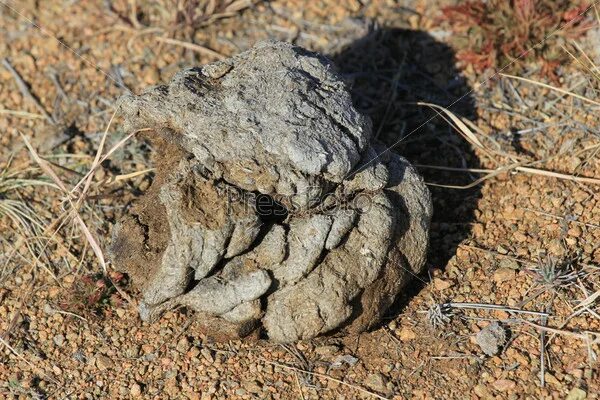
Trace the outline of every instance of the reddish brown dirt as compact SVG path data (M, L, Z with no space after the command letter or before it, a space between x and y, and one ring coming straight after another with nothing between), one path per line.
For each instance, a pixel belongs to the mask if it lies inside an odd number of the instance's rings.
M427 274L415 277L413 287L397 303L382 324L359 336L331 337L284 346L257 341L216 343L201 332L203 323L185 310L170 311L158 323L142 324L137 315L135 289L114 278L124 296L96 276L103 271L74 223L67 223L52 240L38 263L24 244L8 259L25 235L5 215L0 221L0 398L154 398L200 399L235 398L427 398L569 399L598 398L599 302L590 296L600 290L600 185L512 170L465 191L432 186L435 212ZM160 41L161 36L202 44L225 55L235 54L262 38L278 37L330 55L353 85L357 106L372 117L380 138L421 168L428 183L466 185L481 174L429 169L424 166L493 169L513 162L542 160L532 167L579 177L600 177L598 106L528 84L503 78L476 85L488 75L457 67L445 24L439 24L438 6L450 2L374 0L311 1L285 0L256 5L223 18L205 20L195 33L166 1L138 2L140 28L131 21L127 1L114 1L110 11L101 0L74 2L7 1L12 10L0 4L0 49L57 124L30 115L0 114L0 168L14 155L11 169L37 176L18 132L28 135L42 156L64 167L54 169L68 184L75 184L88 169L118 95L167 80L180 68L215 60L212 56ZM149 168L152 144L132 141L103 164L94 180L89 199L81 214L103 246L109 243L111 226L142 191L151 190L152 173L107 185L98 184L107 178ZM465 95L451 110L470 119L483 131L477 135L486 146L508 154L499 158L470 145L427 108L413 104L420 100L448 106ZM458 309L445 325L433 328L426 314L433 304L444 302L492 304L552 313L547 321L502 311ZM9 198L26 200L47 225L61 214L61 194L52 188L24 188ZM21 93L12 74L0 66L0 109L40 114L33 102ZM563 87L598 102L598 84L575 62L560 68L559 79ZM491 321L499 321L507 330L509 340L497 356L484 356L474 337ZM566 283L540 277L542 253L578 275ZM110 129L109 146L123 137L118 119ZM100 299L70 295L83 284L91 294L101 292ZM523 65L528 77L537 81L537 64ZM165 244L158 237L150 245L157 257ZM132 263L141 268L146 262L141 254L132 254ZM377 21L380 27L370 34L363 20ZM131 240L140 242L144 233L131 231ZM160 214L143 217L161 225ZM589 305L577 307L588 297Z

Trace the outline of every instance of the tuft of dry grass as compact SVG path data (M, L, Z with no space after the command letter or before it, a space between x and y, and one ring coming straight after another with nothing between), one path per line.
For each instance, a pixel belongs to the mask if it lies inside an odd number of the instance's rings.
M179 2L175 20L178 25L186 25L194 29L199 29L210 24L218 19L227 18L235 15L239 12L258 3L260 0L209 0L207 1L193 0Z
M151 27L155 28L159 26L172 32L181 31L188 33L201 29L221 19L233 17L244 10L265 0L179 0L171 2L162 2L143 0L127 0L127 1L108 5L108 11L117 17L125 26L137 30L144 30Z
M149 129L141 129L130 133L120 140L107 151L104 152L109 130L111 126L115 113L114 112L101 138L96 154L88 172L83 176L77 184L70 189L68 184L55 173L50 163L39 155L25 136L21 134L23 140L32 158L44 172L47 175L51 178L54 183L54 187L60 190L63 195L63 204L67 211L65 213L68 219L74 221L83 235L87 243L93 251L105 275L108 276L108 269L104 252L99 242L84 220L81 215L81 210L85 204L92 186L101 187L122 180L137 176L149 172L151 169L135 172L121 176L114 177L97 182L93 186L93 179L103 163L137 133ZM128 296L120 290L118 286L114 285L123 297L128 299Z
M51 183L42 179L27 178L27 174L32 170L10 170L10 162L0 173L0 218L7 217L11 219L17 229L23 233L34 235L38 234L43 227L43 223L36 212L32 209L27 200L23 198L21 191L37 186L41 186L56 187Z
M28 193L41 186L56 188L54 184L43 179L31 177L37 172L32 168L20 169L12 169L10 161L0 173L0 223L14 232L16 241L8 241L9 248L1 258L2 262L0 266L0 282L2 282L8 273L8 265L13 256L17 253L20 244L24 244L27 250L34 259L42 255L44 247L43 242L44 222L37 211L32 207Z

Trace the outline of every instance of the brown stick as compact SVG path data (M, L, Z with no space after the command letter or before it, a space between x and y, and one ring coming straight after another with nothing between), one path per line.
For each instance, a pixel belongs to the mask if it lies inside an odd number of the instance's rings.
M2 65L10 72L14 79L19 89L23 96L29 99L33 103L40 112L53 126L57 123L54 119L46 110L42 105L37 97L30 92L29 86L23 79L21 76L11 64L7 58L2 58Z

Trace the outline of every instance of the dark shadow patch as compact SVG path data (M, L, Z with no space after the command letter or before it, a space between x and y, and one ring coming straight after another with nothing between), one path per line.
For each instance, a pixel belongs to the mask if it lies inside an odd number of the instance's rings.
M534 157L535 155L524 147L524 138L522 134L515 128L511 128L509 138L512 146L515 151L520 155L530 157Z
M288 210L283 204L267 194L258 193L254 199L256 213L262 222L268 224L284 222L288 216Z
M338 53L331 56L345 80L351 85L353 100L356 107L372 119L374 136L390 148L417 166L469 167L478 168L480 164L470 145L429 108L414 104L418 102L432 103L447 108L456 114L473 120L477 116L471 89L456 67L455 53L449 46L437 40L426 32L403 29L377 29L353 43ZM481 195L479 187L466 190L451 189L429 186L432 195L434 211L430 233L431 237L426 271L400 294L389 314L397 315L412 296L416 294L428 279L427 271L438 268L443 269L456 252L458 244L469 236L477 202ZM468 174L417 167L427 183L462 186L470 183L474 178Z

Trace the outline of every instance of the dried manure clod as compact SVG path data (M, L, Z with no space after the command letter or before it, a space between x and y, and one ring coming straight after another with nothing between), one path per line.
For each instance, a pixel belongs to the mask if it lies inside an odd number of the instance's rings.
M376 324L414 273L419 273L424 265L431 212L430 194L419 176L406 160L373 141L370 121L354 109L349 92L328 59L286 43L265 42L228 60L179 72L168 85L154 87L138 96L123 96L119 105L128 129L153 128L147 136L155 146L156 177L151 187L115 228L111 254L115 266L129 273L141 290L140 315L145 320L155 320L164 311L182 305L196 311L207 333L217 338L242 337L260 330L273 341L284 342L310 338L332 331L359 332Z

